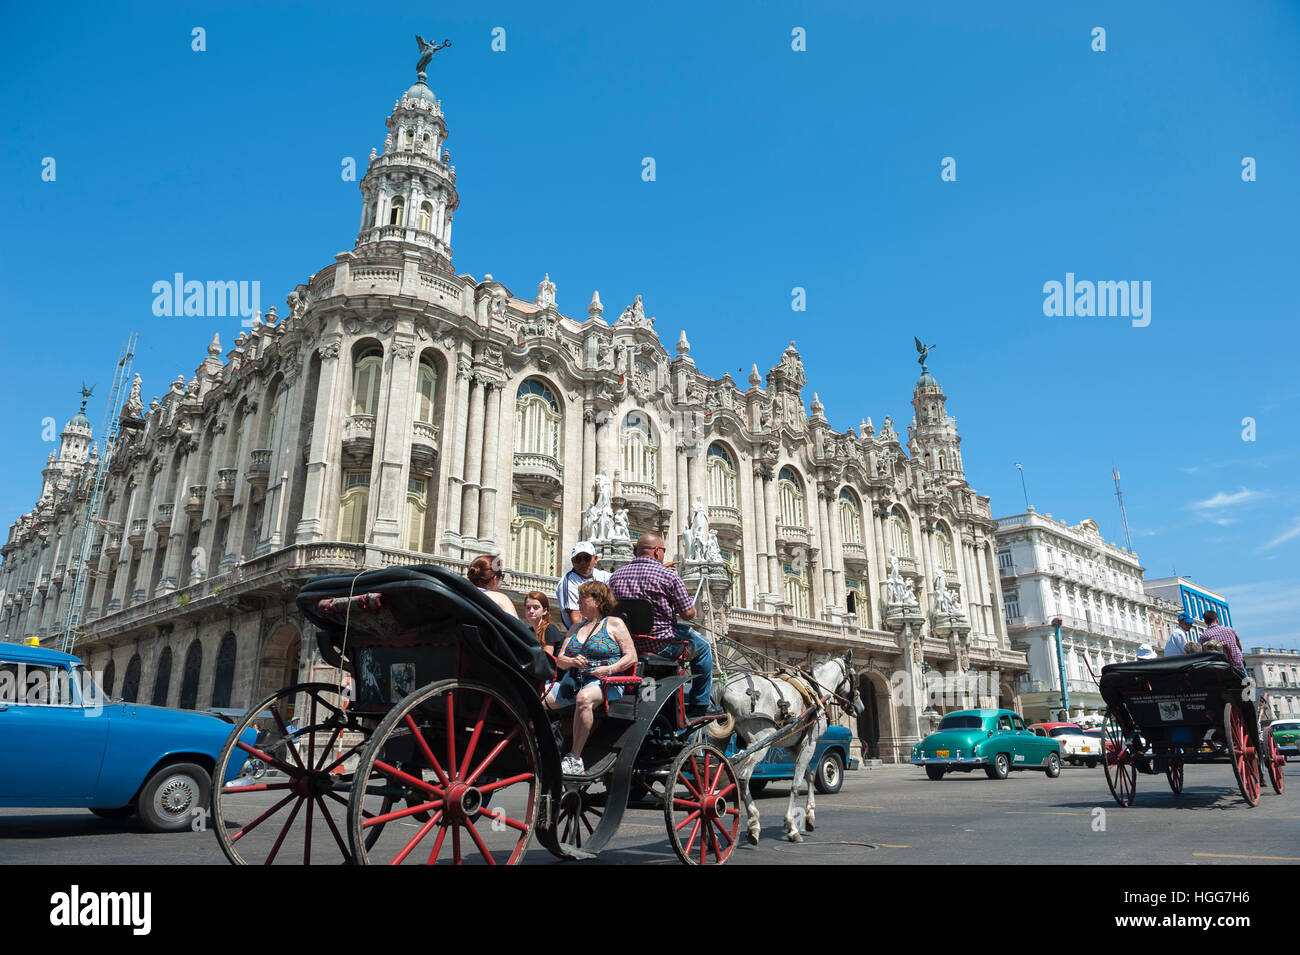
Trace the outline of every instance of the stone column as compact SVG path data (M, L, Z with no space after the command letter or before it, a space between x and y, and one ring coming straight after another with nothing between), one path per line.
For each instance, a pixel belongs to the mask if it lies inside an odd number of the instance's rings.
M458 353L454 356L456 364L456 388L454 402L447 408L442 430L448 445L444 453L449 466L445 496L447 500L444 528L443 548L450 553L451 548L457 547L461 536L461 518L463 499L464 463L469 411L469 398L471 382L471 363L468 356Z
M499 460L499 437L501 429L501 400L502 382L485 382L486 398L483 466L479 527L477 536L482 543L491 542L506 551L506 541L497 540L496 518L497 509Z
M193 469L197 467L196 457L198 452L194 451L186 455L185 461L178 474L172 501L173 505L171 532L169 536L165 562L159 584L159 589L168 592L186 586L187 582L179 579L180 571L185 552L191 519L185 510Z
M479 496L482 469L483 427L485 408L484 386L481 377L475 374L471 381L466 439L463 497L460 531L462 539L476 539L478 530Z
M312 428L312 441L305 473L305 486L302 516L295 529L295 541L302 543L335 538L337 529L328 525L329 495L332 488L336 493L341 489L337 463L341 445L342 424L347 412L342 394L349 370L340 358L340 340L335 337L319 346L321 362L316 405ZM222 556L207 548L209 572L213 571ZM224 448L213 452L214 465L221 460ZM209 490L215 485L215 466L210 475ZM217 514L213 509L211 519L215 528ZM336 462L334 469L329 468L331 461Z
M302 406L306 399L305 390L307 377L297 365L287 368L283 381L284 396L281 401L282 436L273 452L271 478L278 483L274 511L268 508L266 525L270 551L281 549L287 537L292 484L297 460L301 452L301 432Z
M833 487L825 504L828 512L827 527L829 532L830 554L827 562L830 576L832 599L836 607L847 612L846 576L838 497Z
M780 556L777 552L777 537L776 526L779 516L776 482L774 476L764 474L764 495L766 514L766 524L770 546L768 558L770 591L778 601L784 600L783 576Z
M759 610L760 596L771 593L768 577L769 567L767 557L769 550L765 501L761 471L761 465L755 464L753 471L752 491L753 503L753 519L750 524L754 550L754 577L755 597L754 608Z
M688 460L685 456L683 444L670 445L674 454L675 475L674 480L675 524L671 540L667 542L668 554L677 554L679 559L686 560L690 555L680 552L682 532L686 529L691 519L691 504L688 469Z
M872 543L876 558L877 571L875 584L876 588L871 595L873 607L879 607L881 602L887 599L885 583L888 572L887 556L889 549L887 527L883 516L888 512L885 505L871 502L871 513Z
M588 504L587 488L597 472L597 439L596 410L589 402L583 410L581 469L577 482L570 482L582 489L578 499L579 510L584 509ZM578 527L581 534L581 520Z

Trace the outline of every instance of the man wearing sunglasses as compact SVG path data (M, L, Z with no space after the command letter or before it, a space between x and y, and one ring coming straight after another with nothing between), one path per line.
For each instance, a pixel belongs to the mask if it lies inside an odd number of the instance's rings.
M593 543L583 540L574 545L571 554L572 569L564 575L557 588L556 599L566 631L583 620L579 605L579 588L582 584L593 580L603 583L608 583L611 575L608 571L597 570L597 558Z
M711 704L713 661L709 643L691 627L677 624L677 617L693 621L697 612L681 578L672 568L675 562L664 564L665 547L663 538L655 534L643 534L637 541L634 559L611 574L609 585L616 599L643 599L649 601L653 609L653 626L647 636L677 644L688 643L692 682L687 709L688 718L699 718L725 715L723 711Z

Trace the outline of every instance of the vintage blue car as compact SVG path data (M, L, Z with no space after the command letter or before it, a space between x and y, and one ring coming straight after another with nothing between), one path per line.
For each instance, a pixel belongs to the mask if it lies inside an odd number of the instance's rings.
M146 829L157 832L189 830L209 805L212 772L231 726L215 716L106 699L76 656L37 647L0 643L0 807L86 807L100 816L114 818L136 813ZM243 760L236 759L230 770L228 782L237 775ZM250 729L245 738L250 744L256 736Z
M858 769L858 758L849 756L853 733L843 726L830 725L819 741L811 763L814 773L814 784L819 794L837 793L842 787L844 769ZM757 797L770 781L792 780L795 755L786 749L774 747L754 770L750 782L751 793ZM734 734L727 748L728 758L738 751Z
M968 772L981 767L990 779L1006 779L1011 770L1042 770L1050 779L1059 776L1061 765L1060 742L1055 738L1038 736L1029 730L1019 715L1010 710L994 709L976 709L949 713L943 717L935 733L930 734L913 748L911 763L924 767L930 780L940 780L948 772Z

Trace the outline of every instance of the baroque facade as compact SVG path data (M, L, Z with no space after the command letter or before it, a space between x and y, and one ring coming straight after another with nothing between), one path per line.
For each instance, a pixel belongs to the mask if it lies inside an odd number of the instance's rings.
M708 589L730 636L794 663L852 645L868 708L856 729L869 757L904 758L924 726L920 691L925 671L982 676L987 705L1013 706L1025 658L1007 643L989 502L966 483L957 429L939 384L923 367L913 395L914 420L903 439L890 420L836 432L815 393L806 409L804 366L793 341L765 376L755 368L744 384L700 372L683 331L670 354L638 296L610 322L596 293L579 318L561 312L548 275L528 301L488 275L480 280L452 269L451 223L459 201L441 105L421 76L394 104L383 152L369 159L356 245L290 292L283 317L271 310L224 353L215 336L201 365L145 408L137 385L125 405L89 550L90 572L76 651L116 695L175 706L248 706L294 680L327 676L292 598L310 576L430 561L457 569L478 554L502 554L514 597L534 588L552 593L572 543L580 538L598 474L630 535L651 529L676 542L696 506L704 507L725 572ZM6 640L35 636L57 647L98 460L87 420L80 413L69 422L36 508L12 524L0 567L0 621Z

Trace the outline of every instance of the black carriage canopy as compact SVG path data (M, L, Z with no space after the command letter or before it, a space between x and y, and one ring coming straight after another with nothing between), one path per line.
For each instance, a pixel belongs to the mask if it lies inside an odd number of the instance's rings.
M1235 667L1225 654L1214 652L1176 655L1149 660L1110 664L1103 667L1099 683L1101 694L1111 706L1117 705L1123 691L1140 690L1167 692L1182 688L1206 689L1220 688L1236 690L1243 686L1246 678L1243 672Z
M372 570L357 574L327 575L310 579L300 590L296 602L302 613L322 630L332 645L328 649L322 639L322 650L327 657L337 658L346 622L349 644L391 640L408 631L469 625L476 628L480 648L494 659L513 668L532 683L548 680L554 675L554 663L524 622L507 615L466 578L440 567L426 564ZM377 611L368 598L366 608L359 607L358 597L380 594ZM349 597L353 598L350 616L343 612ZM332 610L320 601L338 601Z

